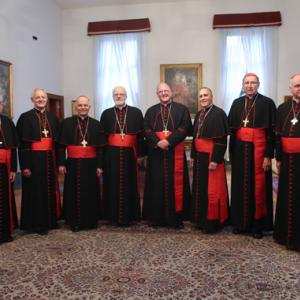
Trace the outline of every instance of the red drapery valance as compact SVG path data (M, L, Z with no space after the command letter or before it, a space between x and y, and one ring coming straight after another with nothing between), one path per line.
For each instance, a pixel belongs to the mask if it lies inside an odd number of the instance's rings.
M281 19L281 14L278 10L273 12L248 13L232 14L220 14L214 15L213 24L213 29L220 28L248 27L267 26L279 26L282 24Z
M142 19L135 19L123 20L107 21L89 22L87 32L89 36L95 35L99 35L117 33L141 32L146 31L150 31L151 27L150 26L150 22L148 18L144 18Z

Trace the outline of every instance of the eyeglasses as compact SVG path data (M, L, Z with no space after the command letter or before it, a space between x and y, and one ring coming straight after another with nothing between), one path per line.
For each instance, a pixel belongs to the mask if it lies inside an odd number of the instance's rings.
M127 95L123 93L119 93L117 94L113 94L114 97L121 96L125 96Z

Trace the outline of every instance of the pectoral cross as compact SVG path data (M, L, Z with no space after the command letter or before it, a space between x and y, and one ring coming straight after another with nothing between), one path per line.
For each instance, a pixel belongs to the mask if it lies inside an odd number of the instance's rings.
M122 142L124 140L124 136L125 136L124 132L121 132L120 134Z
M86 147L87 143L88 144L86 140L84 138L81 143L83 146L84 147Z
M42 132L46 138L47 136L48 138L48 134L49 132L45 127Z
M298 119L295 117L289 122L291 122L293 126L297 123L298 123Z
M168 131L165 127L163 131L163 132L166 137L167 137L168 133Z
M243 126L246 127L248 126L246 125L250 122L249 121L247 117L241 122L243 122Z

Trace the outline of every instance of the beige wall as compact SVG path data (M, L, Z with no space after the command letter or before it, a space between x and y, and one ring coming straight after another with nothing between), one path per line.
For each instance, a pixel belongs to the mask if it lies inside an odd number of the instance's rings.
M298 58L300 47L298 36L300 2L296 0L256 0L252 1L230 0L201 0L195 1L185 0L167 3L156 3L140 5L114 6L67 10L62 11L53 0L1 0L0 11L0 59L13 62L14 121L18 118L19 114L31 107L30 98L31 91L35 86L40 86L55 94L63 94L65 98L65 112L68 116L71 111L71 100L80 94L86 94L93 99L94 95L94 85L93 38L86 36L87 22L92 21L150 17L152 29L150 33L145 34L144 45L144 96L142 102L143 111L157 101L154 90L159 78L159 65L170 63L203 63L203 83L213 88L216 102L218 102L219 64L219 32L212 29L212 16L217 13L233 13L281 10L284 25L279 28L278 86L277 91L279 102L288 92L288 79L289 75L300 71L300 62ZM38 42L32 39L33 34L38 37Z
M300 43L296 41L298 16L297 12L300 8L300 3L296 0L281 1L277 0L260 0L252 1L228 0L202 0L194 1L184 0L178 2L145 4L141 5L113 6L72 10L65 10L63 14L64 18L63 25L64 77L64 93L68 102L80 93L88 94L92 99L94 95L93 38L86 35L86 26L89 21L111 20L149 17L151 24L151 32L145 35L144 46L144 96L142 102L143 111L157 101L154 93L155 87L159 79L159 65L171 63L203 63L203 84L213 88L215 92L215 101L218 102L219 65L219 30L212 30L212 19L214 14L221 13L237 13L281 10L284 24L279 28L279 76L277 93L279 101L288 93L288 78L291 73L300 72L300 62L293 57L300 52Z
M0 0L0 60L12 62L13 87L13 109L14 121L16 121L22 112L32 107L30 99L32 89L36 87L43 87L49 92L56 94L63 94L63 88L62 77L63 72L62 57L62 11L53 1L45 0ZM38 36L38 41L33 40L31 36Z

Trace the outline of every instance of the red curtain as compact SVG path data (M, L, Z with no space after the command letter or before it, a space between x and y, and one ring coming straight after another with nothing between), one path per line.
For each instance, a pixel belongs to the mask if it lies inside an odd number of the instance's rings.
M150 31L151 27L150 26L150 22L148 18L145 18L141 19L135 19L123 20L107 21L89 22L88 25L87 34L90 36L95 35L99 35L117 33L141 32L146 31Z
M214 15L213 24L213 29L220 28L225 28L244 27L267 26L279 26L282 24L281 19L281 14L278 10L274 12L268 12L252 13L230 14L220 14Z

